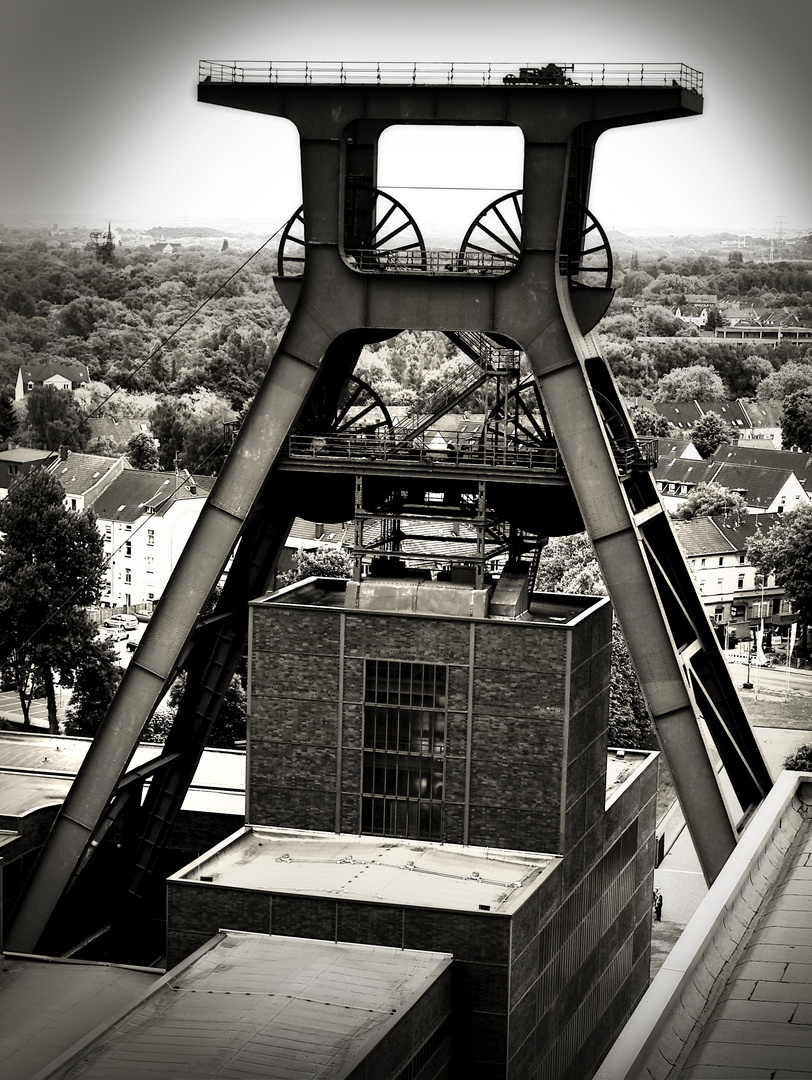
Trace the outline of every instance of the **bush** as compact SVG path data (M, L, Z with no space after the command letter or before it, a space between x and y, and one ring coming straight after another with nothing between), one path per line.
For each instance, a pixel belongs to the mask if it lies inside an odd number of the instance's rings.
M801 745L792 753L786 757L783 763L784 768L790 770L795 771L812 772L812 744L808 743Z

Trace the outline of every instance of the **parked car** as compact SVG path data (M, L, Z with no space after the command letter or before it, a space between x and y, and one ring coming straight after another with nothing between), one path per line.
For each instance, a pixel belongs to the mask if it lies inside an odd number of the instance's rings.
M134 615L126 614L114 614L105 619L104 626L109 628L116 627L127 631L135 629L138 625L138 621Z
M129 631L119 626L115 626L106 630L103 635L106 639L114 642L127 639Z

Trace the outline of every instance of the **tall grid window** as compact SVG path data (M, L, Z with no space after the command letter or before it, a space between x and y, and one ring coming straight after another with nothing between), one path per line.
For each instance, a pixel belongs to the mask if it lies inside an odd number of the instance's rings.
M365 665L363 748L362 831L370 834L411 838L442 839L443 831L442 817L447 707L447 667L440 665L392 661L366 660Z

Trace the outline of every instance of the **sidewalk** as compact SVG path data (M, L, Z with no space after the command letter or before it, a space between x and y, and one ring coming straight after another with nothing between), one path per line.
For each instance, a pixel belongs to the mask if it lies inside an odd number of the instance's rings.
M18 695L12 691L1 691L0 696L0 718L4 719L14 726L22 729L24 718ZM44 698L32 701L29 712L30 728L24 730L31 730L39 732L48 732L47 704ZM67 708L70 702L70 691L57 687L57 715L60 722L64 721Z

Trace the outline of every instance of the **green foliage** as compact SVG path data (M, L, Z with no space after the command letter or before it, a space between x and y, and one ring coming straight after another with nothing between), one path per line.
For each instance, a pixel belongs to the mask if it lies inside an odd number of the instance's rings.
M44 686L48 704L50 730L56 731L55 672L67 686L72 683L79 663L96 634L84 608L99 601L104 569L103 542L92 511L78 513L65 509L63 487L49 471L39 468L12 485L6 498L0 505L0 622L5 669L19 695L26 723L30 704L36 685Z
M759 385L757 393L759 400L766 401L779 401L798 391L812 388L812 364L808 361L796 360L787 362L778 370L767 375Z
M786 448L796 446L804 453L812 451L812 386L805 389L796 391L784 399L781 419L782 437L782 445Z
M122 670L118 663L115 648L110 640L97 637L87 644L77 665L73 678L71 700L67 710L64 728L65 734L94 737L107 711L122 676Z
M218 715L206 744L209 748L234 749L238 743L246 740L247 717L247 696L239 674L235 674L224 696ZM187 681L186 672L181 672L168 694L150 720L142 736L143 741L164 743L172 727L186 689Z
M311 576L320 577L351 578L353 571L353 559L338 548L323 546L309 550L301 549L297 552L294 568L279 575L279 585L282 587Z
M774 573L776 585L782 588L787 598L791 601L806 623L812 622L812 503L803 503L790 513L777 516L775 523L767 532L759 532L747 541L747 559L761 575Z
M741 495L714 482L698 483L674 513L674 517L680 520L690 520L696 517L721 516L738 524L747 514L747 502Z
M155 439L147 432L142 431L133 435L127 443L126 452L127 459L134 469L143 470L157 470L159 460L158 445Z
M733 428L716 413L709 411L699 418L693 426L691 433L692 441L697 451L703 459L710 459L721 444L731 440L735 435Z
M57 390L51 387L35 387L25 396L26 410L26 426L20 434L20 440L23 444L43 449L56 449L61 446L74 450L83 450L89 439L87 428L83 423L84 417L71 392Z
M9 440L13 439L16 434L18 426L17 416L15 412L13 400L10 394L0 394L0 444L7 444Z
M215 392L198 387L194 391L175 397L166 397L149 416L150 427L160 446L159 455L161 469L174 469L176 458L180 465L194 472L215 474L222 464L228 451L223 425L237 420L237 415L226 400Z
M613 621L609 715L609 746L637 749L656 744L645 700L622 632L618 623ZM542 553L534 586L535 591L560 592L583 595L606 595L606 590L592 546L585 533L551 538Z
M654 411L641 406L635 406L630 409L630 415L635 433L639 436L667 437L672 429L672 425L662 416Z
M798 747L784 759L783 767L791 771L812 772L812 743L802 744Z
M680 402L697 400L704 401L724 399L729 396L723 381L710 365L693 365L672 370L661 378L654 399L659 402Z

